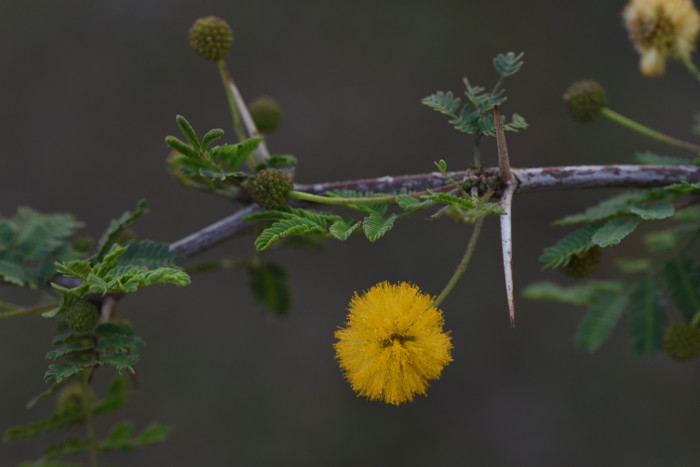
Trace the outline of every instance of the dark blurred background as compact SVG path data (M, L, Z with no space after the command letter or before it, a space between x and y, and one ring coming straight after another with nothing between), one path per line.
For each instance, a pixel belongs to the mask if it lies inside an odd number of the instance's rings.
M280 101L284 112L282 127L267 140L272 151L298 156L297 182L304 183L432 171L433 161L444 157L452 170L463 167L472 141L418 101L436 90L463 92L462 76L490 88L496 77L490 61L498 52L525 51L525 67L505 84L510 98L502 111L524 115L532 127L507 137L514 167L631 162L635 151L648 150L676 156L677 152L603 120L584 126L567 118L560 96L571 82L589 77L605 84L613 108L669 134L688 138L698 84L678 63L671 63L667 77L643 79L621 23L622 1L363 1L120 1L0 1L0 212L9 217L23 204L44 212L70 211L86 223L84 234L99 235L109 222L145 196L152 211L135 225L140 237L172 242L231 213L236 207L221 199L179 187L166 173L164 135L178 134L174 115L183 113L200 132L219 126L234 134L216 69L188 49L187 30L197 17L217 14L232 25L235 41L226 61L247 100L266 94ZM160 287L123 300L119 308L146 341L138 371L141 389L125 413L141 427L154 419L176 427L168 443L111 458L120 465L363 466L395 465L574 466L604 465L687 466L700 464L697 362L679 365L662 355L635 357L625 319L596 355L572 350L571 341L583 309L516 298L517 329L508 327L496 218L489 220L470 270L442 307L454 342L453 361L425 396L399 408L355 397L333 358L333 331L343 323L351 294L383 280L413 282L429 293L438 294L463 252L469 229L446 220L427 222L417 218L398 224L389 236L372 245L359 236L344 243L327 241L327 252L277 251L267 256L287 266L295 292L293 312L285 319L273 319L252 299L244 270L229 270L196 276L189 288ZM50 401L28 412L23 404L46 386L42 380L52 329L41 317L24 317L0 322L0 421L3 428L40 419L50 413ZM514 204L514 259L517 290L536 280L568 281L558 271L540 271L539 252L568 232L549 223L615 192L578 191L519 195ZM0 466L38 457L40 448L63 438L50 436L30 443L0 444ZM223 244L202 258L242 256L252 250L251 236ZM31 302L32 295L3 286L1 299ZM642 244L635 238L616 249L620 255L633 255ZM484 142L485 163L495 164L495 143ZM609 257L595 277L608 278L615 272ZM99 423L103 432L116 420L112 415ZM110 373L104 370L95 384L105 386Z

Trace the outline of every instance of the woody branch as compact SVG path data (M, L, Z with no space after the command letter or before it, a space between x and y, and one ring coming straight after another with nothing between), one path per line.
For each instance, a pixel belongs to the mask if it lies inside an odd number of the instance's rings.
M685 181L693 183L700 182L700 167L692 166L616 165L596 165L594 166L575 166L510 169L518 182L517 193L553 190L592 188L644 188L668 185ZM320 195L333 190L351 190L383 193L394 192L404 189L408 191L422 191L428 189L439 189L450 182L438 171L424 174L396 176L386 176L377 178L312 184L295 184L295 190ZM250 205L219 221L171 244L170 249L186 256L194 255L245 231L249 226L242 218L260 208L255 205ZM479 172L472 170L448 173L453 179L478 180L484 177L498 179L498 168L489 168Z

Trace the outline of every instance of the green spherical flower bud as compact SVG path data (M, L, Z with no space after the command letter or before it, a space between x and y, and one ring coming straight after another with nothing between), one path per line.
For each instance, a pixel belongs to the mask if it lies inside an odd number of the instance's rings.
M98 315L96 307L88 301L82 300L71 305L66 312L66 322L70 328L80 333L88 332L94 329L98 320Z
M268 97L262 97L255 100L250 104L249 109L252 118L258 130L262 133L269 133L275 130L279 124L281 116L281 109L276 101Z
M663 344L664 349L669 356L674 359L680 361L687 361L697 356L700 352L700 328L684 322L674 322L667 327L664 333Z
M583 123L591 122L601 111L607 104L607 98L605 90L599 83L589 80L582 80L574 83L568 88L563 96L564 101L571 116L576 120Z
M589 275L597 269L601 261L601 248L597 245L590 249L573 255L567 265L559 267L559 270L570 277L584 277Z
M62 414L71 413L77 413L84 412L84 406L86 402L89 406L94 405L97 401L97 397L93 390L89 388L84 388L80 383L73 383L65 387L60 391L56 400L57 402L57 411Z
M285 172L281 170L272 168L267 168L257 173L250 186L250 193L254 201L264 208L269 209L278 209L286 205L289 193L294 187L291 177Z
M208 17L198 19L192 26L189 31L190 45L203 59L210 61L217 62L223 58L233 42L232 30L224 20L213 16Z

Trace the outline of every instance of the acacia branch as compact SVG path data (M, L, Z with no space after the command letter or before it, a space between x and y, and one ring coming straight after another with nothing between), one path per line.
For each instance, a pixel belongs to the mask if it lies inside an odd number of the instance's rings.
M594 166L576 166L510 169L518 182L516 193L554 190L592 188L643 188L663 186L686 181L691 183L700 182L700 167L690 166L620 165L598 165ZM449 182L445 176L439 172L399 176L387 176L376 178L303 185L297 183L294 190L320 195L332 190L353 190L361 192L392 193L403 189L409 191L421 191L443 187ZM170 249L185 256L194 255L241 233L250 226L241 219L260 208L256 205L250 205L223 219L170 245ZM472 170L448 173L449 176L458 180L466 180L478 183L483 177L499 179L498 168L489 168L479 172Z

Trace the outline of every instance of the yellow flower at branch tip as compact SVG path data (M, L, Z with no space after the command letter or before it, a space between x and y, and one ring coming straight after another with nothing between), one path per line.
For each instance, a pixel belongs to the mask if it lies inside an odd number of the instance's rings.
M666 60L670 57L688 59L694 48L700 26L700 14L691 0L631 0L624 9L622 15L631 40L641 56L640 67L643 74L649 76L658 76L664 74Z
M334 346L340 365L352 387L359 395L396 405L413 400L415 394L426 394L429 380L438 379L443 369L452 359L450 353L452 348L451 339L443 330L444 321L442 312L433 306L434 298L421 292L417 286L405 282L394 285L383 281L361 295L355 294L348 308L349 313L345 328L340 328L335 334L337 341Z

